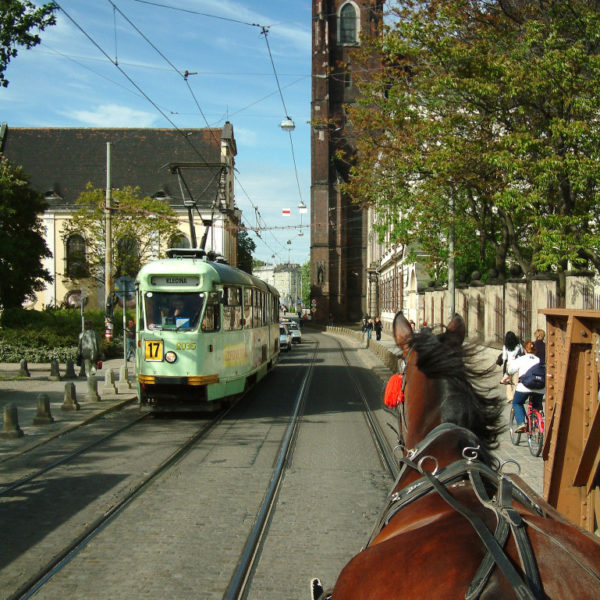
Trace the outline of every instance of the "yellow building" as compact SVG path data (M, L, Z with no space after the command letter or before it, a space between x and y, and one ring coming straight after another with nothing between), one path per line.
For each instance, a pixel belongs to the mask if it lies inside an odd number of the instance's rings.
M89 308L105 306L105 282L79 278L88 250L85 235L74 234L64 237L64 226L76 209L75 201L90 182L95 189L122 189L128 186L139 187L142 197L150 197L168 202L177 215L181 234L170 240L156 241L152 250L154 259L169 246L198 246L205 236L205 250L223 256L232 265L237 265L237 235L241 214L234 202L234 167L237 151L232 124L227 121L222 128L188 129L94 128L13 128L4 123L0 126L0 150L12 164L21 166L29 177L31 187L42 193L48 205L43 217L47 245L53 256L43 264L53 277L53 282L37 295L34 308L67 303L78 307L82 293L88 296ZM116 247L120 240L112 240L112 248Z

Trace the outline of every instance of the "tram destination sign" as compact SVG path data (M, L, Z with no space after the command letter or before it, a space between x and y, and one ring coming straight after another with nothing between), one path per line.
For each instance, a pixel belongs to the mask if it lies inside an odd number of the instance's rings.
M200 282L200 277L189 275L156 275L151 277L151 283L153 286L176 287L197 287Z

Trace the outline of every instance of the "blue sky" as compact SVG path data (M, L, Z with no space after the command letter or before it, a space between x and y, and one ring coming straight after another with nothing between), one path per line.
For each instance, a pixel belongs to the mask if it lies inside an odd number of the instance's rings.
M238 150L237 159L236 204L243 212L244 225L257 227L256 210L259 214L260 236L250 233L257 246L255 257L268 262L305 262L309 259L310 229L288 227L310 223L310 161L311 4L308 0L85 0L58 0L57 24L42 33L42 44L30 50L21 49L5 73L10 86L0 89L0 121L16 127L191 127L221 126L226 119L233 123ZM290 135L279 126L288 113L297 127ZM268 26L268 42L281 90L280 94L262 28L251 24ZM298 204L305 202L309 212L300 216ZM181 74L185 71L196 74L188 76L189 88ZM282 208L291 208L291 217L282 216ZM110 61L116 61L126 76ZM139 91L126 77L137 83Z

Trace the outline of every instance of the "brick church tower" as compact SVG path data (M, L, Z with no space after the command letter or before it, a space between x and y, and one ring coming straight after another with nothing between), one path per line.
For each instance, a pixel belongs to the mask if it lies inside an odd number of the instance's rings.
M336 157L337 150L343 150L351 158L355 151L350 123L347 122L345 107L355 101L357 94L352 71L352 51L359 46L361 36L375 36L381 29L384 0L313 0L312 7L313 26L312 35L311 170L311 299L316 309L312 316L316 320L324 323L332 314L335 322L358 321L366 311L366 283L367 213L340 192L340 184L347 180L349 173L349 163Z

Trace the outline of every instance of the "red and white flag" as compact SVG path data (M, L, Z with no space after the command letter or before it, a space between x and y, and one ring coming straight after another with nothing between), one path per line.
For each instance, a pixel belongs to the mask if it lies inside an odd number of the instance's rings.
M289 208L286 208L282 209L282 216L290 217L291 212Z

